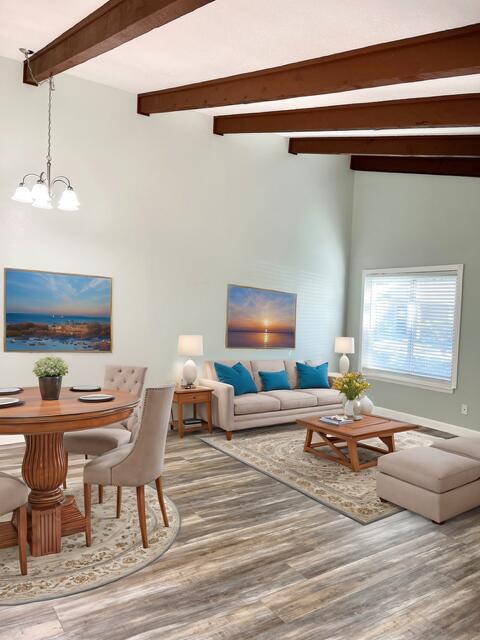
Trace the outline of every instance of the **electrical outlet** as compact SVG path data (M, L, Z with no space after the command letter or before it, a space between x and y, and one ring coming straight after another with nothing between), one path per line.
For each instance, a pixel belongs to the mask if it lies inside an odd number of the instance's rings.
M466 404L462 404L461 407L461 414L464 415L468 415L468 405Z

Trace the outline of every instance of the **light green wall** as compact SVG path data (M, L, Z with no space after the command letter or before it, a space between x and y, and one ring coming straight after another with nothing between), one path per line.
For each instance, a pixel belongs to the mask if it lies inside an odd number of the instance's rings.
M374 381L371 396L376 405L440 421L480 430L480 179L470 178L356 172L354 182L354 204L348 304L348 335L359 336L362 270L367 268L440 265L461 263L465 264L458 378L458 389L451 394ZM469 416L461 415L459 406L463 403L469 404Z

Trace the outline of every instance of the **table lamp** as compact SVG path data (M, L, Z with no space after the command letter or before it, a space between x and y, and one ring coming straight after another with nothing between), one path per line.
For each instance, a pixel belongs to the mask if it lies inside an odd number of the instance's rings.
M197 367L192 358L195 356L203 356L203 336L199 335L180 335L178 339L178 354L184 356L188 357L183 367L183 372L184 388L193 388L197 375Z
M339 371L342 375L348 372L350 364L348 356L346 354L355 354L354 345L354 337L335 337L335 353L342 354L339 360Z

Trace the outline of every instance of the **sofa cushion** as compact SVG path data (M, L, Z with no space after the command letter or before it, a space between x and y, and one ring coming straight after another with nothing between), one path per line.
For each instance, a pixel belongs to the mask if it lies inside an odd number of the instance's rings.
M411 484L440 494L472 482L480 478L480 462L432 447L420 447L407 449L382 456L378 459L378 468L380 472Z
M262 391L262 383L259 374L260 371L285 371L285 365L283 360L252 360L251 363L252 371L255 383L257 387L258 391Z
M331 388L325 389L312 388L310 389L301 389L301 392L313 395L316 399L317 405L322 406L320 405L342 404L342 397L339 391Z
M257 389L253 379L249 371L239 362L232 367L216 362L215 361L214 366L219 380L223 383L232 385L234 388L234 395L236 396L248 393L256 393Z
M330 388L328 377L328 361L317 366L313 366L298 362L297 366L299 381L299 389L312 388L326 389Z
M243 415L274 411L280 410L281 404L277 398L269 396L268 394L258 393L253 393L234 397L234 415Z
M259 371L259 375L261 379L262 383L262 391L285 390L289 390L291 389L287 372L285 370L276 372L268 371Z
M480 436L475 436L471 437L457 437L446 439L438 439L430 446L439 449L478 460L480 460Z
M294 389L298 388L298 383L297 360L285 360L284 365L287 372L291 388Z
M281 410L293 409L311 407L317 406L316 398L312 395L294 390L274 390L276 391L263 392L258 395L264 395L278 400L281 406Z

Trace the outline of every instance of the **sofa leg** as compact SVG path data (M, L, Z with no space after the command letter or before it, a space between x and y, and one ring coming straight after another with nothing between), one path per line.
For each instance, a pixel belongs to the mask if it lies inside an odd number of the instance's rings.
M434 520L432 520L432 524L433 523L437 525L439 525L439 526L444 524L444 521L440 522L438 522Z
M380 497L379 496L379 500L383 503L389 502L388 501Z
M226 432L226 437L227 441L231 441L233 437L233 432L229 431Z

